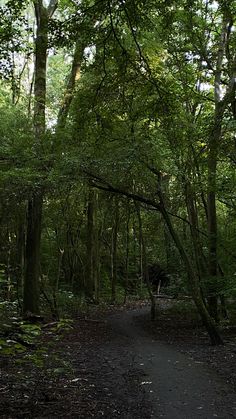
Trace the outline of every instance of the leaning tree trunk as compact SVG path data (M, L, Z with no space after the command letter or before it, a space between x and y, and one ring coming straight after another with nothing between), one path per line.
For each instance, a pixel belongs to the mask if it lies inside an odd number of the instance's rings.
M193 267L177 233L173 226L170 216L166 210L165 203L162 191L162 176L160 172L158 175L158 194L160 201L160 211L165 221L171 236L175 244L186 267L188 275L188 282L189 288L191 292L192 297L204 325L210 337L211 341L213 345L218 345L223 343L215 322L213 318L210 315L205 305L203 300L198 277L195 272Z
M203 323L210 337L211 341L213 345L218 345L223 343L218 330L215 322L208 312L203 300L200 289L199 282L188 256L180 240L180 239L173 226L169 215L163 204L161 210L162 215L166 223L173 240L180 254L182 259L185 264L187 270L189 283L188 283L192 296L194 302L201 317Z

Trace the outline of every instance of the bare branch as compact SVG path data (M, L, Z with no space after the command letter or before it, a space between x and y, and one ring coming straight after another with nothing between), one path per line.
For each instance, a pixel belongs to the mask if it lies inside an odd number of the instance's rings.
M86 170L82 171L91 179L91 183L93 187L109 192L119 194L127 197L131 199L145 204L154 208L159 211L161 211L161 207L160 203L148 198L135 193L129 192L119 187L116 187L111 184L107 181L96 175Z
M50 18L53 16L53 15L58 5L58 0L51 0L47 9L49 19Z

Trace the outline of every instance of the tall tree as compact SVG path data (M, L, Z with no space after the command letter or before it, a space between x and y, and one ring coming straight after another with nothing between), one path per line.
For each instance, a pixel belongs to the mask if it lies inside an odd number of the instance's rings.
M209 137L208 146L208 221L209 243L209 273L211 277L217 278L218 274L218 267L219 263L217 253L218 244L217 225L216 194L217 167L220 141L222 134L223 117L227 108L232 102L235 96L236 78L236 53L232 58L230 50L230 39L234 20L229 1L222 1L218 3L221 10L221 25L216 62L214 70L214 118ZM217 296L214 295L208 298L210 311L212 315L216 320L218 319L217 306ZM222 84L224 77L224 61L227 60L228 70L225 94L223 92L225 89Z
M33 1L37 25L35 41L35 60L34 93L34 143L35 157L40 161L45 133L46 125L45 120L46 88L47 66L48 42L48 29L49 21L57 7L57 1L51 0L47 8L44 4L42 0ZM40 310L39 303L39 286L40 264L40 249L42 222L43 194L43 190L41 184L37 187L35 187L28 202L27 221L26 248L26 262L24 282L23 311L25 315L38 314Z

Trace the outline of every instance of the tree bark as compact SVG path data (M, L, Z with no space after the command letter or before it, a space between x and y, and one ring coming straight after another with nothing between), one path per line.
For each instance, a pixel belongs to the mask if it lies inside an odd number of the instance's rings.
M23 315L39 314L40 309L39 304L39 277L41 229L43 198L43 193L40 187L34 190L28 203L26 243L26 265L24 282L23 303ZM46 91L46 70L47 58L48 36L48 11L43 5L42 0L34 1L36 21L37 19L37 27L35 45L35 73L34 96L34 146L37 157L40 157L41 150L43 139L45 132L45 113Z
M25 268L24 289L23 296L23 315L39 314L40 310L39 305L39 286L40 264L40 244L41 232L42 210L42 195L40 190L37 195L34 191L32 198L28 203L27 226L26 246L25 263L26 267Z

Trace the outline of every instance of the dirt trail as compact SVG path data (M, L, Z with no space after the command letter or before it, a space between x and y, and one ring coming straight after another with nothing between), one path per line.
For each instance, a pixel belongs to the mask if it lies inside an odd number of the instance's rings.
M171 345L154 336L156 330L147 319L148 307L132 310L124 309L112 314L92 312L86 317L78 317L74 323L74 327L64 334L59 336L50 330L46 329L37 353L31 350L24 354L10 358L6 356L0 359L0 418L7 419L55 418L86 419L157 419L161 418L172 419L209 419L214 418L227 419L236 418L236 398L229 384L211 368L201 362L201 357L194 361L190 353L183 354L176 343ZM223 363L234 360L234 352L230 350L226 354L221 350L222 357L217 358ZM164 332L161 337L167 338ZM34 361L36 354L39 358Z
M161 343L156 340L146 332L138 322L136 317L140 316L140 310L135 311L125 312L110 316L108 322L113 330L115 336L112 342L107 345L104 349L106 353L107 359L114 359L114 354L117 353L115 357L117 367L117 358L120 354L120 364L125 364L130 366L130 370L140 369L142 373L139 385L145 388L145 398L148 398L152 407L151 412L144 417L175 419L193 419L197 418L208 419L217 417L223 419L236 418L236 401L235 396L228 387L211 368L205 367L200 362L195 362L186 355L181 353L170 345ZM141 312L144 316L147 310L145 308Z

